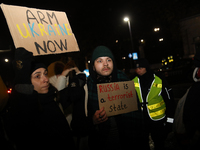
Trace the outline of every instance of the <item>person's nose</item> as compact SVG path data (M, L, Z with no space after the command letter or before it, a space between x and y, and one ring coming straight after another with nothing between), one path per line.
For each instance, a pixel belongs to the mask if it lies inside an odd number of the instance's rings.
M48 76L44 75L43 76L43 81L45 82L49 82L49 80Z
M135 71L137 73L140 71L139 68L136 68Z
M106 61L108 60L104 61L104 66L108 66L108 61Z

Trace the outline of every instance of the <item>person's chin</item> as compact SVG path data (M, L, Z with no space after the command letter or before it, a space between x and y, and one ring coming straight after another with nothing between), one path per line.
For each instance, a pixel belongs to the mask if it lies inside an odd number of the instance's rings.
M108 76L112 73L110 72L103 72L102 75L104 76Z
M43 87L40 93L43 94L44 94L48 93L49 89L49 86L45 86L47 87Z
M47 90L43 90L39 93L42 94L47 94L48 92L48 88Z

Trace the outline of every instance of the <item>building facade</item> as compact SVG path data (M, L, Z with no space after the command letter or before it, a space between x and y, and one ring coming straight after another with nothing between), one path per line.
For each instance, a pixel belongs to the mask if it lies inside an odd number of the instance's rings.
M184 56L185 58L189 58L194 57L195 53L200 50L200 14L198 15L197 15L180 20L180 29L182 37L183 43Z

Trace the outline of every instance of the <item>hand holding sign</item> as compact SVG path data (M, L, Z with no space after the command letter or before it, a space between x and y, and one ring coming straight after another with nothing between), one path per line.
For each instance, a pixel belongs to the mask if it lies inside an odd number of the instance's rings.
M96 111L93 117L93 123L96 124L97 124L107 121L108 117L107 118L106 111L105 112L104 107L100 108L102 109Z

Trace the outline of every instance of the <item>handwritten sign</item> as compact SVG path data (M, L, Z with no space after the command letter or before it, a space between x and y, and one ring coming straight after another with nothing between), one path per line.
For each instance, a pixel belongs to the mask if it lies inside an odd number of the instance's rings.
M133 111L138 110L136 93L135 91L134 82L132 81L127 81L125 82L120 82L101 84L97 84L98 95L99 105L100 108L104 107L106 112L107 116L112 116L120 114L127 113Z
M38 9L25 7L1 4L1 8L4 14L11 34L16 48L23 47L29 51L33 52L33 56L39 55L43 55L61 53L76 51L80 51L76 40L71 28L65 12L54 11Z

